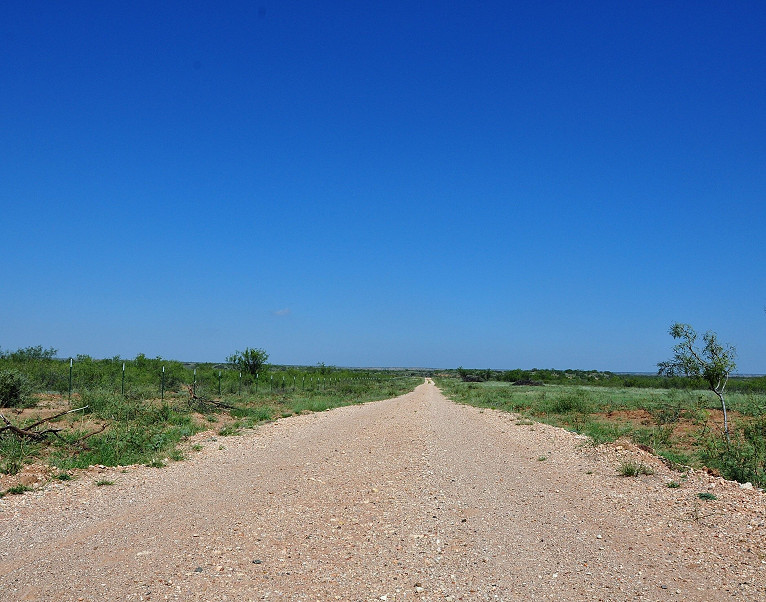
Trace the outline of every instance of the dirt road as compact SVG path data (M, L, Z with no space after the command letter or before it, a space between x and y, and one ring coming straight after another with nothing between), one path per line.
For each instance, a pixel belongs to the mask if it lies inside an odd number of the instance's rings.
M409 394L395 399L285 419L236 438L209 437L192 459L160 469L135 467L91 473L70 484L51 484L43 491L0 499L0 597L4 600L543 600L766 600L765 495L695 471L685 480L655 459L626 445L592 448L576 435L544 425L523 423L510 415L452 404L428 381ZM654 475L631 478L617 476L616 465L626 458L640 459L655 469ZM717 500L699 500L698 492L714 492ZM114 485L95 487L96 479L114 480ZM672 479L683 483L676 490L665 486Z

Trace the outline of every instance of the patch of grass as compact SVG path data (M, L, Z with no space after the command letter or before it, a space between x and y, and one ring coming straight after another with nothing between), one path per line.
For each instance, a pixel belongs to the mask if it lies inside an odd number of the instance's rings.
M232 409L230 413L233 418L249 418L257 422L271 419L276 413L276 409L270 405L261 405L257 406L248 406Z
M712 493L708 492L701 492L697 494L697 498L704 500L712 501L717 499L717 496Z
M611 443L622 437L627 435L632 431L632 427L615 423L607 423L599 421L588 421L577 431L590 437L592 445L599 445L605 443Z
M652 468L640 462L632 461L623 461L618 468L618 475L625 477L635 477L641 475L651 475L655 473Z
M240 434L241 430L241 424L238 420L234 422L226 425L218 430L218 436L232 436Z
M0 473L11 475L16 475L20 471L23 466L22 462L18 459L7 459L0 467Z
M96 481L96 486L109 486L114 485L114 481L103 479Z
M26 485L21 484L8 488L5 493L16 495L19 495L32 490L32 488Z
M11 475L17 474L25 465L34 461L39 455L43 446L39 443L27 441L16 436L9 432L0 433L0 473Z
M680 487L680 483L676 481L671 481L666 484L666 486L669 488L678 488Z
M565 414L588 414L594 411L593 401L589 397L584 389L578 388L559 396L549 397L540 405L539 409L542 413Z
M546 461L548 459L547 456L542 455L537 458L537 460L541 462Z
M202 451L203 447L202 445L198 444L194 444L191 446L191 450L195 452L197 452Z
M60 472L54 477L58 480L63 481L69 481L73 479L72 475L67 472Z
M160 459L153 459L147 463L146 464L147 467L158 468L163 468L166 466L164 462Z

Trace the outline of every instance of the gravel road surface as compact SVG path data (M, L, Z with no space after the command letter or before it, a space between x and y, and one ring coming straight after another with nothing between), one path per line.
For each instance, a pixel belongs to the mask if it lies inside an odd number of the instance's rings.
M346 601L407 600L766 600L766 507L763 493L694 470L685 478L630 444L593 447L582 437L545 425L528 423L508 414L453 404L428 380L411 393L398 398L280 420L236 437L202 436L203 449L187 460L157 470L141 466L90 470L71 483L52 483L38 491L0 499L0 600L342 600ZM618 477L617 465L631 459L644 462L655 474L632 478ZM715 493L716 500L700 500L699 492ZM114 480L114 485L96 487L96 480ZM678 489L666 487L671 479L682 483Z

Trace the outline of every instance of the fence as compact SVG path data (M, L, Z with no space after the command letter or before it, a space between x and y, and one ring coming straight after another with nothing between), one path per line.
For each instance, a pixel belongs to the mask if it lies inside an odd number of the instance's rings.
M160 358L152 359L139 355L134 361L117 358L96 360L84 355L64 360L57 359L15 360L0 357L0 370L11 368L19 371L28 378L33 390L38 393L56 393L67 396L93 390L106 390L129 397L164 399L166 395L184 393L189 387L196 396L212 397L230 395L275 395L300 392L311 394L350 391L373 380L378 383L403 376L396 373L346 369L276 368L253 375L241 372L229 365L217 364L185 364Z

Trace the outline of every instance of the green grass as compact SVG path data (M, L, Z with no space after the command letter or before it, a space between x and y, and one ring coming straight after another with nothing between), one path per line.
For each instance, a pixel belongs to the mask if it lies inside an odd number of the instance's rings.
M597 384L546 384L542 386L515 386L508 382L497 381L466 383L457 378L442 377L434 379L446 396L457 402L519 414L518 425L531 424L531 420L547 423L589 436L594 445L612 442L622 438L627 438L667 459L672 466L706 466L717 469L725 478L766 486L766 393L761 389L765 379L753 379L753 390L747 390L749 381L738 382L740 390L727 394L727 406L730 411L732 438L730 446L726 444L719 425L713 418L720 419L720 404L710 391L676 388L626 387L619 384L631 380L610 378L617 386L605 386L604 381ZM649 379L651 383L664 382L659 379Z
M32 491L31 487L22 484L18 485L8 488L5 493L16 495L20 495L28 491Z
M217 434L220 436L229 436L236 435L240 434L241 430L241 424L238 420L234 422L226 425L220 429L219 429Z
M179 363L150 360L142 356L127 362L131 375L126 380L125 395L121 394L121 361L95 360L82 356L75 363L75 390L70 407L86 407L83 411L59 418L51 425L61 429L60 437L49 437L41 443L17 437L9 431L0 433L0 472L13 475L33 461L44 461L56 467L61 475L72 469L86 468L91 465L113 466L139 464L161 467L166 459L180 461L185 458L183 444L194 434L215 425L220 435L232 435L265 422L305 412L324 411L335 407L393 397L412 390L423 379L387 373L363 373L327 368L302 372L291 369L274 372L273 384L244 379L240 390L238 372L222 370L221 388L222 396L218 396L218 372L209 365L198 365L196 392L200 400L191 402L184 385L191 381L193 374ZM67 376L68 364L49 359L25 363L15 360L11 367L21 373L40 390L56 389L52 383L62 384L61 378ZM162 364L167 366L164 400L160 400L159 379ZM19 427L32 424L35 417L17 421ZM0 370L9 359L0 357ZM214 400L222 405L205 401Z

